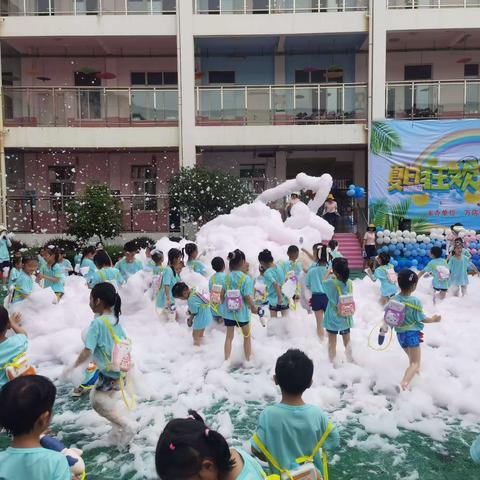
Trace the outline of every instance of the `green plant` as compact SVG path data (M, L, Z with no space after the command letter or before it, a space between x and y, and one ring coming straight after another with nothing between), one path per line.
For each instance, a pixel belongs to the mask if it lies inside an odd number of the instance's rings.
M370 140L370 153L376 155L391 155L393 149L401 148L401 137L387 122L375 121L372 124L372 128Z
M120 200L112 195L106 185L99 185L93 184L87 186L83 197L68 202L66 209L67 233L75 237L82 242L86 242L91 238L96 236L103 243L105 239L114 238L119 235L122 229L122 208Z
M145 249L148 244L153 245L157 242L156 241L150 237L146 236L141 236L133 239L130 241L134 242L137 246L139 248Z
M65 250L66 252L69 251L75 251L79 246L78 242L77 242L73 240L62 238L52 238L45 242L45 245L54 245L61 249Z
M117 261L118 261L119 257L123 252L123 247L118 245L107 245L103 247L106 252L110 257L114 265Z

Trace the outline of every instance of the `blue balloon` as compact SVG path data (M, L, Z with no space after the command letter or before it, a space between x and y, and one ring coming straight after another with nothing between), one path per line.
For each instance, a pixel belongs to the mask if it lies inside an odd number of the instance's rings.
M415 249L412 250L412 255L414 256L418 256L419 252L419 250L415 248Z
M349 197L354 197L355 195L355 191L353 190L347 190L346 195Z
M398 266L398 261L394 259L390 262L392 263L394 267Z
M351 184L351 186L350 184L348 188L351 189L355 189L355 185L353 184Z
M419 264L418 260L414 259L413 261L412 259L412 265L414 266L418 266Z
M408 250L404 253L405 257L411 257L412 254L411 251Z
M397 249L394 251L394 255L397 257L399 257L401 252L399 251L401 250Z

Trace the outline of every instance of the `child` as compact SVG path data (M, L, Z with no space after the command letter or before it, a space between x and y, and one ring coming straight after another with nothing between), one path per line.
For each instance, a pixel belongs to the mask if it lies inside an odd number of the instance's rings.
M181 281L180 273L183 268L183 254L179 249L171 248L168 253L168 264L163 273L160 287L156 299L156 308L166 311L171 320L174 320L176 316L175 300L172 293L172 290L175 284Z
M380 295L381 293L380 301L382 305L386 305L389 299L395 295L398 291L397 284L397 276L395 272L394 267L390 262L391 258L388 253L380 253L376 260L379 265L373 273L369 267L366 271L367 274L373 282L380 281Z
M377 254L376 247L376 228L374 224L369 224L363 240L364 262L364 268L366 268L368 263L374 260Z
M292 245L288 247L287 252L289 259L287 262L281 262L280 265L284 272L285 278L287 281L290 280L296 285L294 298L292 299L297 300L299 297L299 279L302 272L302 266L300 262L298 262L299 254L299 249L296 245Z
M33 276L37 271L38 267L38 263L37 258L29 256L23 257L23 268L19 275L14 284L14 290L12 295L12 299L11 303L14 304L22 301L27 298L31 294L33 290L34 282Z
M80 263L80 272L86 280L88 284L91 279L96 271L97 270L93 261L93 259L96 253L96 248L93 246L89 246L84 248L82 257Z
M117 408L120 398L120 390L124 396L125 373L115 370L112 365L112 353L117 342L126 339L126 335L122 327L119 323L121 312L121 300L113 285L109 283L100 283L93 287L90 296L90 306L95 316L88 329L85 340L85 347L80 354L73 368L77 368L92 357L99 371L99 379L92 391L90 398L93 409L99 414L112 423L112 437L123 444L127 444L134 436L134 429L126 417L124 412Z
M97 252L98 252L104 249L104 246L102 242L98 242L95 244L95 248Z
M225 269L225 263L222 257L214 257L211 263L212 269L216 272L209 280L210 304L211 304L213 317L219 323L223 321L224 311L224 306L221 297L221 291L226 289L225 282L226 278Z
M205 277L207 275L205 267L203 263L197 259L198 257L198 248L196 244L192 243L185 244L184 250L188 257L186 265L193 271L200 274Z
M5 386L0 392L0 426L14 437L10 447L0 453L0 478L12 480L32 480L37 479L60 480L73 480L66 456L59 452L43 448L40 443L40 437L49 427L56 395L56 388L50 380L44 377L35 375L16 378Z
M64 276L65 277L69 276L73 271L73 268L70 261L69 260L65 258L65 250L60 248L59 253L59 262L58 262L62 269Z
M150 291L151 299L155 300L158 294L161 287L162 279L165 268L163 265L164 255L162 251L153 249L151 253L150 264L146 267L147 271L151 271L152 275L150 286Z
M323 322L324 314L328 304L328 299L323 284L323 279L328 271L327 266L328 261L327 256L328 255L326 246L319 243L313 246L313 253L316 257L317 262L311 266L307 273L305 283L307 287L312 293L311 306L316 318L317 328L317 334L319 338L323 340L325 336L325 332L323 326Z
M218 432L208 428L201 417L195 411L189 411L189 417L185 419L173 419L168 423L160 436L156 449L155 460L156 470L161 480L197 479L210 480L264 480L264 475L262 469L252 457L239 448L230 449L224 437Z
M127 242L124 246L124 258L118 261L115 266L120 272L126 282L132 276L139 271L143 270L143 266L141 262L135 258L137 252L137 248L134 242Z
M202 340L204 335L205 329L211 325L213 318L209 302L194 289L190 289L185 283L181 282L175 284L172 290L173 297L187 301L188 305L188 311L191 316L188 320L189 327L193 327L193 338L194 346L201 346Z
M263 310L256 307L253 301L253 283L251 278L248 274L248 264L244 253L238 249L228 254L230 272L226 277L225 281L224 304L224 324L227 328L224 350L224 356L226 361L230 358L235 331L235 327L240 327L244 340L243 344L245 359L249 362L251 355L251 323L250 312L263 316Z
M5 226L1 225L0 228L0 271L2 275L2 284L3 290L7 290L7 282L9 273L10 265L10 256L9 249L12 245L11 241L8 234Z
M429 273L433 276L434 302L436 297L436 293L439 293L439 297L442 301L445 298L448 291L450 274L449 268L446 260L442 258L442 249L436 246L431 248L430 253L430 258L432 259L426 266L422 272L418 274L419 279L425 274Z
M144 270L147 271L152 271L152 270L155 265L155 263L152 258L152 252L155 251L155 245L148 242L145 248L145 255L146 261L145 259Z
M51 244L50 246L46 247L44 257L47 264L40 267L40 272L37 276L37 280L44 280L43 287L52 289L58 300L64 295L64 277L63 270L59 263L59 249Z
M74 272L78 274L80 273L80 266L82 259L82 250L81 248L77 248L75 251L74 262Z
M21 271L23 266L22 259L21 255L19 256L14 256L13 261L13 266L10 272L8 283L8 287L9 289L13 286Z
M329 252L330 261L332 261L337 258L343 258L343 255L340 253L339 248L339 244L337 240L336 240L331 239L328 243L328 250L329 248L328 254Z
M306 456L312 456L314 466L323 478L327 478L327 472L323 471L324 465L322 455L314 450L318 447L331 451L338 447L340 438L336 426L329 422L327 415L315 405L306 404L302 397L305 391L311 387L314 368L312 360L301 351L296 349L290 349L276 360L274 383L280 387L282 398L280 403L265 408L260 415L256 432L251 441L253 454L264 461L268 460L272 472L279 475L285 470L298 467L296 459ZM271 458L265 456L266 451Z
M328 342L329 358L332 363L335 363L336 353L337 335L341 336L344 344L347 360L353 362L352 352L350 340L350 330L353 325L353 320L352 315L342 315L340 312L340 297L344 297L345 302L350 302L350 311L354 311L354 306L352 292L352 283L349 279L350 270L346 259L340 257L334 259L332 263L332 269L328 271L324 278L324 286L325 292L328 298L328 303L324 319L324 326L328 334Z
M9 319L9 315L6 309L2 306L0 306L0 390L8 381L6 369L15 359L26 353L28 346L27 332L19 326L21 318L19 313L14 313ZM15 334L7 338L6 335L10 328Z
M409 366L406 371L400 385L402 390L406 390L415 375L419 373L421 356L420 344L422 341L422 332L425 323L433 323L441 321L440 315L434 315L428 319L425 315L420 300L412 295L417 286L418 280L417 274L412 271L407 269L400 272L398 276L398 282L400 289L400 293L392 298L393 301L400 302L406 305L405 314L405 322L399 327L395 327L399 344L403 348L409 359Z
M289 305L289 299L282 293L282 287L285 282L285 275L282 269L275 266L273 256L269 250L265 250L259 253L258 258L260 264L265 270L264 275L263 275L267 291L267 296L271 318L276 318L279 311L284 316L288 313Z
M95 265L97 270L91 277L87 285L91 288L100 283L107 282L111 283L117 289L125 282L123 277L117 268L112 267L112 262L109 256L105 250L102 249L97 251L93 259Z
M45 247L43 247L39 249L38 260L39 268L40 268L46 265L45 254Z
M479 272L473 264L471 264L470 258L463 254L464 247L462 243L456 243L453 250L453 254L448 261L448 266L450 273L450 284L452 287L454 296L459 296L461 290L462 297L466 295L469 282L468 277L468 271L469 267L473 266L474 271Z

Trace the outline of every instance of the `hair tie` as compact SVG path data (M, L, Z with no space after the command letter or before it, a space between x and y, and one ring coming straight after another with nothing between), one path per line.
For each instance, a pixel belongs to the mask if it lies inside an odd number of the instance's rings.
M210 432L210 431L207 427L205 430L205 436L208 437Z
M175 451L176 447L172 444L174 443L170 443L169 448L171 451Z

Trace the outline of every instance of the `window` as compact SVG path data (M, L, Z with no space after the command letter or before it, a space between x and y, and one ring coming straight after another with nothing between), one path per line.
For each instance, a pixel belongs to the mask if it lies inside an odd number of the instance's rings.
M10 190L21 190L25 188L25 165L23 152L17 152L13 153L6 153L5 156L6 169L7 187Z
M467 78L478 78L479 74L479 64L465 64L464 67L464 76Z
M133 208L136 210L153 211L157 211L156 184L156 177L157 175L156 168L152 166L132 166L131 174L133 186L133 193L136 197L133 200Z
M295 70L295 84L308 84L331 83L343 83L343 70L328 71L324 69L320 69L311 71L307 70Z
M49 174L50 194L53 198L51 202L51 208L55 211L63 211L70 198L74 195L75 189L75 184L74 180L75 170L73 166L53 166L48 169Z
M245 180L245 181L252 191L256 193L260 193L264 191L265 187L266 175L266 168L265 164L244 164L240 166L240 178Z
M404 71L404 76L406 81L425 80L430 80L432 77L432 65L412 65L410 66L405 66Z
M164 72L163 77L164 85L177 85L178 83L178 76L177 72Z
M212 84L234 84L235 82L235 71L209 71L209 83Z
M177 72L131 72L131 86L152 86L173 85L177 85L178 81Z

